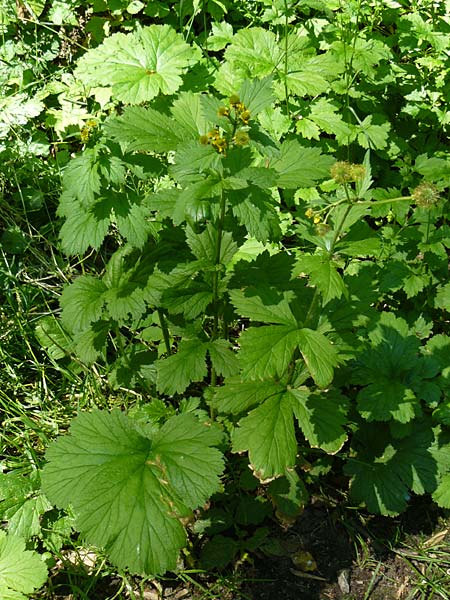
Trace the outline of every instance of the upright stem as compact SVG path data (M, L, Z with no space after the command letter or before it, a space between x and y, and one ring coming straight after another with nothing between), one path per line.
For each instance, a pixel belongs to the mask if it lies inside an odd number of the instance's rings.
M285 34L284 53L284 83L285 97L286 109L288 118L290 118L289 97L287 84L288 64L288 9L287 0L284 0L285 17L284 36Z
M226 199L222 189L220 200L220 211L219 218L217 222L217 236L215 252L215 269L212 276L213 311L214 309L212 339L214 340L220 337L220 317L219 294L219 285L220 281L219 272L221 260L221 250L226 207ZM217 374L213 366L211 372L211 385L215 386L217 382Z
M171 349L170 338L168 329L167 324L164 313L161 309L157 309L159 319L161 327L163 334L164 341L167 354L170 355L171 353Z

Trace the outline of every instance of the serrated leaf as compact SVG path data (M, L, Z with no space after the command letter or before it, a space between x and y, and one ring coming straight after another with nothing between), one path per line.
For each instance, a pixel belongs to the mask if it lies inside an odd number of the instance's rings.
M186 134L190 134L193 139L197 139L200 135L204 135L213 127L214 123L212 123L205 118L204 114L201 94L196 94L190 92L181 92L173 103L171 109L172 114L185 133L184 138L186 140ZM176 128L178 132L180 128Z
M274 241L279 239L281 235L280 222L279 216L274 207L270 199L264 194L255 185L247 189L245 196L236 192L230 196L233 205L231 209L241 225L245 226L250 236L255 238L261 242Z
M236 355L232 350L229 342L223 339L218 339L208 343L208 351L212 365L217 373L225 377L230 377L236 374L239 369L239 363Z
M59 506L66 507L71 504L77 517L77 525L88 542L106 548L113 563L134 573L154 575L175 569L178 551L185 544L185 533L179 518L188 515L188 509L194 509L219 488L218 477L223 467L220 453L210 446L218 442L216 432L202 425L191 415L186 414L170 418L152 440L142 434L135 421L117 411L110 413L97 411L90 414L82 414L72 421L69 435L59 439L48 448L46 456L48 461L42 472L43 489L50 500Z
M189 287L182 288L180 287L171 287L164 291L161 300L162 306L168 309L171 314L183 314L188 319L194 319L206 310L207 306L213 301L213 295L210 286L204 283L193 282Z
M62 309L61 315L61 319L63 326L72 331L80 331L84 330L93 322L98 320L102 314L105 301L104 296L107 288L103 281L95 277L88 275L83 275L74 280L74 282L64 288L60 298L60 305Z
M25 539L9 534L4 531L0 531L0 598L7 600L26 600L25 594L32 594L37 588L41 587L47 578L47 568L45 564L37 553L25 549Z
M114 220L121 235L134 247L142 248L147 240L152 229L150 224L147 220L148 214L148 210L139 204L137 199L132 197L128 194L114 194Z
M138 104L149 101L160 93L168 95L175 93L181 85L183 70L197 62L200 56L199 50L195 47L188 45L178 33L168 25L151 25L128 34L116 33L105 39L101 45L84 53L74 74L86 84L92 87L102 86L111 88L112 96L115 100L130 104Z
M338 354L336 349L326 337L322 333L307 328L303 328L297 332L298 343L302 356L311 375L317 385L322 388L327 387L333 379L334 369L338 362Z
M341 394L331 391L311 394L305 389L289 389L293 410L303 434L312 447L320 448L333 455L340 450L347 438L347 434L344 428L347 422L346 415L349 407L348 402Z
M184 392L191 382L200 381L207 375L207 368L205 360L208 345L197 340L190 340L181 343L177 352L169 357L160 360L156 362L157 372L157 388L159 392L169 395L180 394Z
M326 155L322 155L319 148L305 147L300 145L297 140L289 140L282 143L279 157L272 161L270 166L278 172L278 186L282 188L293 189L301 187L309 187L314 186L317 181L328 177L330 168L334 162L333 157Z
M327 256L314 255L314 256L301 255L297 262L293 272L293 277L303 272L309 275L311 283L319 289L322 295L324 305L335 298L339 298L347 293L346 287L331 258Z
M442 508L450 508L450 473L448 473L442 477L439 484L434 492L432 496L433 500Z
M291 325L296 326L297 322L288 302L290 296L289 292L278 292L272 288L256 287L250 286L244 290L231 290L229 294L231 302L239 314L255 321L285 325Z
M63 182L64 188L77 198L85 206L93 202L95 195L99 193L101 183L99 171L98 152L96 148L88 148L81 154L72 159L66 167L63 173Z
M295 465L297 446L295 435L291 402L288 395L281 394L266 400L258 407L250 412L248 416L241 419L232 437L234 453L248 451L251 464L256 476L263 481L272 477L285 474L287 470Z
M197 259L207 262L211 265L216 265L218 242L218 235L217 228L208 223L205 229L201 233L197 233L189 226L186 227L186 240L190 248ZM238 248L236 243L233 239L233 234L224 230L221 235L220 248L220 253L219 262L227 265L232 259Z
M402 423L406 423L410 421L414 418L419 403L413 391L401 382L385 378L380 375L380 379L377 381L368 385L359 392L357 397L359 413L368 421L386 421L393 419Z
M442 309L446 311L450 312L450 283L442 285L438 285L436 295L434 302L434 306L439 309Z
M79 200L73 199L70 211L66 214L67 218L61 228L60 233L61 245L64 252L69 255L79 254L83 254L88 248L99 249L108 231L110 223L110 206L101 199L87 209L82 204Z
M298 344L298 330L296 326L278 325L272 326L252 327L243 332L238 340L241 348L239 355L242 368L242 375L244 379L266 379L274 376L280 377L284 374L292 359L294 351Z
M128 151L141 151L166 152L172 150L185 139L186 132L178 126L174 124L173 119L161 112L148 107L127 107L121 115L110 119L105 122L104 129L107 136L111 139L125 144Z
M267 107L271 106L274 101L274 97L272 91L272 79L270 76L259 80L258 79L250 80L246 79L241 86L238 93L239 97L251 114L252 118Z
M213 405L219 412L237 414L245 412L256 405L273 396L278 395L283 392L283 388L277 382L271 381L243 381L238 377L234 377L227 380L224 386L220 387L215 390L213 401Z
M74 349L76 354L81 361L87 364L91 364L96 361L99 357L105 355L107 336L111 328L111 322L101 320L91 324L88 328L81 332L78 332L74 337Z
M268 487L268 494L275 506L277 518L290 522L297 517L303 510L309 499L309 495L303 482L299 477L295 470L288 469L285 475L274 480Z

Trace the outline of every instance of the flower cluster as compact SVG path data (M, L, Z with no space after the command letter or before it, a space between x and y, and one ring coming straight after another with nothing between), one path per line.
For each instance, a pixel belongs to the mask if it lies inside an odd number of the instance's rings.
M355 164L345 161L338 161L330 168L331 176L336 182L340 184L344 184L359 181L363 179L365 175L365 167L360 164Z
M227 137L218 127L211 130L205 135L200 136L200 143L204 145L210 145L220 154L225 155L228 147L230 143L240 146L244 146L248 144L250 139L247 128L251 115L250 111L240 99L238 95L234 94L229 97L229 106L220 106L218 110L218 116L228 118L233 128L233 133Z

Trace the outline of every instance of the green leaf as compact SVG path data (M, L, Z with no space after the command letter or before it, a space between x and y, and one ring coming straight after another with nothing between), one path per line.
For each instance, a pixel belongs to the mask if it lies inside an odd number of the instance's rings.
M72 338L66 333L57 319L53 317L44 317L39 320L35 330L35 334L39 342L45 349L51 358L55 360L59 360L64 358L70 354L72 346Z
M278 292L272 288L256 287L250 286L244 290L231 290L229 293L231 302L239 314L256 321L285 325L289 326L298 324L291 310L288 301L291 294L288 292Z
M213 295L210 286L204 283L193 282L189 287L171 287L164 291L161 300L162 306L168 309L171 314L183 314L188 319L194 319L206 310L207 306L213 301Z
M8 534L4 531L0 531L0 597L5 600L26 600L26 595L30 594L43 585L47 578L47 569L45 564L41 559L39 555L32 551L25 550L25 539Z
M450 473L448 473L442 477L440 482L432 496L433 500L442 508L450 508Z
M300 187L311 187L319 180L329 177L330 168L335 161L331 156L326 155L322 155L319 148L314 148L301 146L297 140L289 140L282 143L279 157L272 161L270 166L278 172L278 186L282 188L293 189Z
M259 27L254 27L246 29L240 29L234 36L231 44L225 51L225 59L231 63L234 67L241 70L244 77L265 77L271 75L275 67L279 66L282 56L282 51L278 46L275 34L272 32Z
M348 293L341 277L338 273L332 259L326 255L322 256L318 255L311 256L301 255L297 262L293 272L293 277L303 273L309 274L310 282L320 290L323 300L323 305L327 304L331 299L338 298Z
M185 139L186 131L175 124L173 119L161 112L147 107L127 107L120 116L114 117L105 122L104 129L107 136L113 140L125 144L128 151L141 151L166 152L174 149L179 143Z
M101 185L101 181L99 172L98 151L96 148L86 148L84 152L70 161L64 170L63 175L63 182L64 188L77 198L85 206L93 202L95 195L99 193Z
M212 266L216 265L218 241L218 235L217 228L209 222L203 232L197 233L189 226L186 227L186 239L190 248L197 259L207 262ZM232 233L225 231L222 234L220 244L220 253L219 262L227 265L232 259L238 248L237 244L233 239Z
M230 344L226 340L218 339L208 343L208 350L211 360L212 365L217 373L225 377L230 377L236 374L239 369L239 363L236 355L232 350Z
M298 517L306 505L309 499L309 495L304 484L295 470L288 469L285 475L276 479L270 483L268 490L268 494L276 509L276 514L277 518L290 522Z
M338 362L338 354L336 349L326 337L322 333L307 328L303 328L297 332L298 343L302 356L311 375L317 385L322 388L327 387L333 379L334 369Z
M359 413L368 421L386 421L394 419L402 423L406 423L412 420L416 414L416 409L419 403L413 391L408 387L399 381L388 379L380 375L379 380L368 385L359 392L357 397Z
M409 498L410 489L418 494L431 493L437 489L439 472L441 468L439 464L439 454L445 453L445 466L448 470L448 447L442 446L431 426L431 421L427 420L416 424L411 435L393 440L389 432L380 425L361 427L357 433L359 451L354 458L350 458L344 470L352 477L350 490L351 498L358 503L364 503L370 511L385 515L394 516L405 509Z
M101 356L105 357L107 336L111 328L111 322L101 320L90 325L86 330L77 333L74 337L74 349L76 354L81 361L87 364L92 364Z
M347 422L346 416L349 406L348 401L339 393L332 391L310 394L307 389L289 389L293 410L303 434L312 447L324 449L328 454L334 454L341 449L347 438L347 434L344 428Z
M434 303L435 308L441 309L450 312L450 283L438 286Z
M186 134L189 134L193 139L197 139L200 135L204 135L213 127L214 123L212 123L205 118L202 102L202 95L194 93L190 92L181 92L173 103L171 108L171 112L177 123L181 126L184 133L183 139L186 139ZM179 127L173 127L180 136Z
M260 80L256 79L252 80L245 80L241 86L238 93L239 97L251 114L252 118L267 107L271 106L274 101L274 97L272 91L272 78L269 76Z
M169 418L163 427L151 438L144 435L136 422L118 411L110 413L97 411L90 414L82 414L72 421L69 435L60 438L49 447L46 454L48 462L42 473L44 491L51 501L61 507L72 506L77 518L77 525L88 542L106 549L112 562L122 569L127 568L133 573L154 575L175 569L178 551L185 543L185 532L180 520L219 489L219 475L223 467L221 454L211 446L219 442L216 431L200 424L192 415L186 414Z
M281 237L280 218L273 205L271 199L256 186L250 186L245 195L235 192L229 195L233 205L232 210L241 225L245 226L250 236L255 238L260 241L264 242L277 240Z
M157 361L157 388L159 392L169 395L180 394L184 392L191 382L200 381L207 375L207 368L205 360L208 345L197 340L189 340L181 343L177 352L169 357Z
M282 393L284 389L277 382L271 381L243 381L238 377L228 378L224 386L220 387L215 390L213 401L213 405L219 412L237 414L245 412L250 408L261 403L266 399Z
M63 326L72 331L80 331L84 330L93 322L101 318L105 302L104 295L107 289L103 281L89 275L82 275L76 279L70 285L65 287L60 298L60 305L62 309L61 315L61 319Z
M251 464L255 474L262 481L272 477L285 474L287 470L295 465L297 449L293 419L291 401L289 395L281 394L265 400L260 406L253 410L239 422L238 428L234 431L232 439L234 452L241 452L248 451Z
M181 75L186 68L196 63L201 56L198 49L187 44L179 34L169 25L152 25L128 34L118 33L112 35L96 48L87 51L79 61L75 76L91 87L102 86L111 88L112 96L115 100L130 104L139 104L150 100L160 94L170 95L175 93L182 84Z
M241 349L239 355L242 368L242 378L247 379L266 379L274 376L282 377L292 360L294 351L298 344L298 331L296 326L280 325L252 327L242 333L239 339Z
M60 230L60 238L63 251L68 255L83 254L88 248L99 249L108 231L110 223L110 206L101 199L87 209L82 205L84 204L72 197L70 209L65 210L67 218Z

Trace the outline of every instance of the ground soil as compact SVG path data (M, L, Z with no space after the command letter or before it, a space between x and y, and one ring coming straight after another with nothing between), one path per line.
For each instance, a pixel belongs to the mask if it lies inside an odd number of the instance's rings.
M330 504L316 498L289 528L273 523L270 537L285 551L276 556L259 550L231 572L222 574L192 575L195 585L169 577L148 584L143 592L134 592L134 598L141 600L413 600L450 600L450 584L448 598L425 591L425 595L417 595L417 586L421 565L414 562L414 547L424 540L438 534L444 548L448 547L450 568L450 534L446 533L450 518L425 498L419 498L405 514L396 519L377 517L351 510L335 502ZM120 586L120 580L104 578L91 588L89 600L111 600ZM313 568L305 571L298 568L294 560L300 553L308 553L314 563ZM73 584L69 594L64 592L63 581L58 593L51 596L51 600L78 600L73 594ZM218 584L222 577L224 585Z

